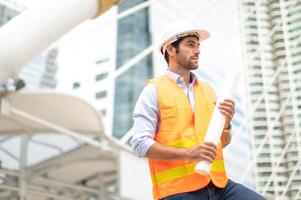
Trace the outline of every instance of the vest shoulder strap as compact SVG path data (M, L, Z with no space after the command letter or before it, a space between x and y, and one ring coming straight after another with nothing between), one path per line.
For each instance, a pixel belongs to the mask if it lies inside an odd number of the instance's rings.
M212 101L209 101L213 99L215 103L217 98L213 89L208 83L203 81L199 81L200 86L201 86L204 93L205 99L207 102L207 103Z
M149 79L147 82L147 84L152 83L156 85L157 84L161 84L159 83L163 80L161 79L164 79L164 76L159 76L161 77L152 78L154 79Z

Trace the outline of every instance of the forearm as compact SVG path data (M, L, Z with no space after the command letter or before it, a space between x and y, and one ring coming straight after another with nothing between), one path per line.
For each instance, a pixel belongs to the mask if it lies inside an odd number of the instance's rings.
M231 139L232 137L230 132L223 132L221 139L221 143L223 148L227 146L231 141Z
M188 159L188 150L187 148L183 148L171 147L165 146L159 143L154 143L149 149L146 154L146 157L150 159L161 160L175 160Z
M231 133L231 126L230 124L226 124L223 130L223 132L221 138L221 143L223 148L227 146L231 141L232 136Z
M197 145L193 147L187 148L171 147L165 146L159 143L155 143L151 146L150 147L145 156L149 158L149 159L160 160L193 160L197 161L202 160L206 160L210 162L214 161L216 157L217 151L216 145L210 142L205 142Z

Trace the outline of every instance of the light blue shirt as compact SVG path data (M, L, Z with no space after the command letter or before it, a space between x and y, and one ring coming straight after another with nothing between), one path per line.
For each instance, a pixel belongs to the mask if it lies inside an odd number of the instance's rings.
M134 110L133 115L134 122L133 129L133 136L130 143L136 155L140 157L144 157L151 145L155 143L154 138L156 133L159 129L160 121L160 114L158 105L158 101L156 88L154 84L150 83L144 88L139 97ZM166 71L166 75L170 78L177 83L177 84L183 91L187 97L190 103L192 110L194 111L195 100L194 99L194 88L193 86L197 78L196 78L195 74L191 73L191 80L188 87L186 87L184 80L181 76L175 73L170 71Z

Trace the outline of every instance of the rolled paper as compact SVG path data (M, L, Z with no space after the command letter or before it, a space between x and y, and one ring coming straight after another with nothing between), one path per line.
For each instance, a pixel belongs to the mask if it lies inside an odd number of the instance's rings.
M239 80L240 73L237 71L229 71L226 76L222 89L221 95L220 95L216 104L210 121L204 141L205 142L211 142L218 146L220 139L225 123L226 118L225 117L220 111L218 107L219 103L223 101L223 100L227 98L232 99L237 85ZM211 167L211 163L203 160L203 161L198 162L195 168L195 171L200 174L205 175L209 174Z

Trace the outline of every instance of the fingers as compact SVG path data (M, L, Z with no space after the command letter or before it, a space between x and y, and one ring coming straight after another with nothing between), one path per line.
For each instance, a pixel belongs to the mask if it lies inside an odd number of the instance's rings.
M231 99L226 99L222 102L220 102L218 108L219 108L221 113L226 117L226 121L230 122L232 119L235 113L235 102Z
M224 99L224 102L229 103L235 105L235 101L232 99L226 99L228 98Z
M205 160L211 163L212 162L215 160L217 153L217 148L215 144L208 142L204 142L206 143L202 143L195 147L193 147L191 152L190 153L190 159L195 160Z
M235 102L233 100L229 99L225 99L224 101L219 103L219 107L221 107L230 112L231 111L235 109Z
M208 148L209 150L213 150L217 151L217 147L214 143L210 142L205 142L199 145L203 145L202 144L206 147L204 148Z
M219 111L226 117L226 121L229 122L232 120L234 114L231 113L231 114L228 112L226 112L222 110Z
M201 156L202 158L200 159L206 160L211 163L216 159L217 151L217 150L216 146L212 143L204 143L200 145L203 149L203 154Z

